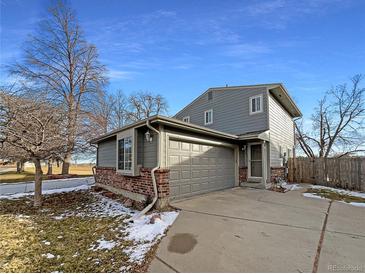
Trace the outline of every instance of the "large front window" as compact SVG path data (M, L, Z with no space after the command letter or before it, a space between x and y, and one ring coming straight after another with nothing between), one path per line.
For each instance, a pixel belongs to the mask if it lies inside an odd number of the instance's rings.
M132 137L126 137L118 140L118 169L121 170L128 170L128 171L132 170Z

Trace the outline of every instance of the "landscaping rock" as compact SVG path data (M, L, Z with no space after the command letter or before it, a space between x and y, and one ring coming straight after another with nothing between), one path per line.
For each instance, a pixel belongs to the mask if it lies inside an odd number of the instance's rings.
M150 219L150 224L155 224L155 223L157 219L161 220L161 216L158 212L157 214L153 214Z

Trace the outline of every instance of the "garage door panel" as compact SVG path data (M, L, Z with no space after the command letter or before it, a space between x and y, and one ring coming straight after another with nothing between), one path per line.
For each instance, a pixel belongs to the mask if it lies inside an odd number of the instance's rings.
M191 171L189 170L185 171L183 169L181 172L181 178L184 179L190 179L192 178Z
M187 194L191 193L191 184L187 184L185 185L180 185L180 193L183 194Z
M186 151L190 151L190 143L182 142L181 145L181 150Z
M181 198L217 190L226 188L233 187L235 181L234 156L233 149L224 147L214 146L175 140L169 140L168 151L168 163L170 170L170 187L172 199Z
M199 156L195 156L197 157L192 157L191 159L192 161L192 165L200 165L200 163L201 161Z
M181 179L180 178L180 170L174 170L170 169L170 181L177 180Z

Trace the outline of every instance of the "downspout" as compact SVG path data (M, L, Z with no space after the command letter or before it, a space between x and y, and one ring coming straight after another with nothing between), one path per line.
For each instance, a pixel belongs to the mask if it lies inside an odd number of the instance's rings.
M150 123L149 119L147 119L146 124L147 127L153 131L156 132L158 137L157 142L157 166L152 169L151 172L152 181L153 183L154 197L151 203L144 208L133 220L137 219L142 216L146 213L153 207L156 202L158 198L157 184L156 182L155 171L159 169L160 167L160 132L156 129L150 125Z

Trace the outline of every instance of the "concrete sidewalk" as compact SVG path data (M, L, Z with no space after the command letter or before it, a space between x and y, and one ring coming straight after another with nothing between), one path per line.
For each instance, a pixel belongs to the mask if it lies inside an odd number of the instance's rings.
M324 240L319 253L317 251L324 221L330 203L325 200L306 198L302 196L300 191L292 191L284 194L264 190L235 188L230 190L217 192L175 203L174 206L181 208L181 213L158 248L156 258L151 262L149 272L312 272L315 260L318 264L318 272L330 272L342 267L365 270L365 208L356 207L337 202L333 202L330 209L326 229L323 234Z
M81 178L58 179L52 180L44 180L42 184L42 191L51 190L78 187L84 185L90 185L94 184L94 177L83 177ZM15 183L0 183L0 196L5 195L10 195L14 194L23 193L34 192L34 183L32 180L31 182Z

